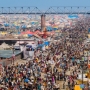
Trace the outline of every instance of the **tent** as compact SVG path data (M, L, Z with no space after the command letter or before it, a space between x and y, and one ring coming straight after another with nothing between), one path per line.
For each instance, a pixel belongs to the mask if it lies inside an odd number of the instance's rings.
M27 28L26 25L22 25L21 27L22 29L26 29Z
M16 26L16 28L18 31L20 27L18 26Z
M68 15L69 20L70 19L74 19L78 18L78 15L75 15L72 14Z
M52 27L49 26L45 28L49 31L52 31Z
M6 48L10 48L10 46L4 42L4 44L3 42L0 46L0 48L5 49Z
M8 33L6 32L1 32L0 34L2 35L6 35Z
M20 47L19 43L16 43L14 46L15 49L20 49Z
M47 46L51 43L49 41L45 41L44 44L46 46Z
M42 48L44 45L45 44L39 44L37 48Z
M31 26L32 25L27 25L27 28L30 28Z
M31 37L32 35L33 34L28 34L28 37Z
M30 42L25 46L32 46L33 49L37 48L37 44L34 42Z
M7 23L4 24L5 27L9 27L9 24Z

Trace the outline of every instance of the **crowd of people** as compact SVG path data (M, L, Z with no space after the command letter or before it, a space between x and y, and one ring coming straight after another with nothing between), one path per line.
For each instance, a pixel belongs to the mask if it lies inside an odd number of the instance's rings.
M81 69L80 65L77 61L78 58L80 60L82 57L83 53L80 53L85 49L86 49L85 45L83 45L84 40L87 38L87 31L85 27L89 27L86 25L90 25L90 24L84 24L81 21L80 26L77 25L71 29L64 28L62 31L62 35L60 39L60 41L54 42L50 42L49 49L43 51L40 49L35 50L34 53L34 59L32 60L27 61L25 64L20 64L8 66L4 66L3 71L0 76L0 85L3 85L1 86L7 89L5 90L62 90L62 88L66 90L74 90L74 86L78 83L76 81L78 77L78 73L81 73ZM89 88L87 87L85 87L85 90L89 90ZM63 85L61 87L61 81L63 81ZM84 68L87 69L87 68L88 67ZM70 72L70 74L67 73ZM86 21L88 21L87 19Z

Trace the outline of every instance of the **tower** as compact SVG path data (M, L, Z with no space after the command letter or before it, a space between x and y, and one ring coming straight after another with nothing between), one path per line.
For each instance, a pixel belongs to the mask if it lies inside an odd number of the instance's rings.
M41 30L44 31L45 29L45 15L42 14L41 17Z

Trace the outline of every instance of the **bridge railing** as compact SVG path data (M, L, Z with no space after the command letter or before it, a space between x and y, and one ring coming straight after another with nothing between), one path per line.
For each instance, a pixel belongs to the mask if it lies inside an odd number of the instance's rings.
M85 7L81 6L83 7L73 6L75 7L67 6L68 7L61 6L63 7L59 6L53 6L49 8L45 13L46 14L89 14L90 12L90 7Z
M0 7L0 14L42 14L42 10L41 12L37 7Z
M88 5L87 7L81 6L80 7L76 6L70 7L72 6L65 6L67 7L63 6L54 6L47 8L49 9L43 12L41 12L43 11L37 8L39 7L33 7L35 6L31 7L32 6L28 7L0 7L0 14L90 14L90 8Z

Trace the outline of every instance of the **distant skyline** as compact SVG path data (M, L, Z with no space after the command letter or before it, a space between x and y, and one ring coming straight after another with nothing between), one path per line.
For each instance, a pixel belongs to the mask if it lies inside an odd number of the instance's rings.
M19 7L24 6L22 7L27 6L35 6L39 8L41 10L46 10L51 6L90 6L90 0L0 0L0 7L16 7L14 6Z

